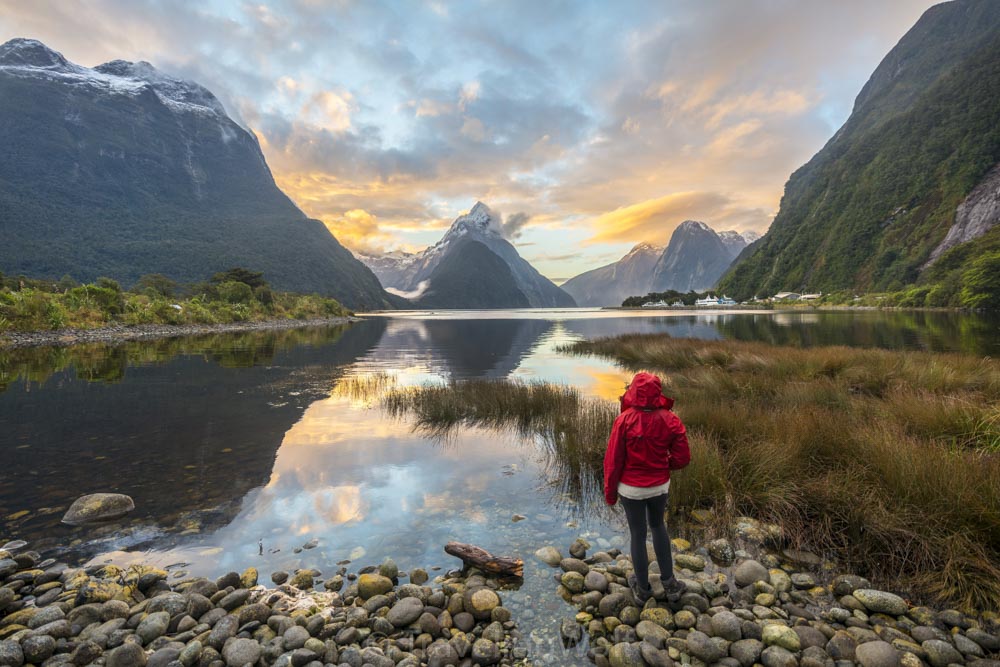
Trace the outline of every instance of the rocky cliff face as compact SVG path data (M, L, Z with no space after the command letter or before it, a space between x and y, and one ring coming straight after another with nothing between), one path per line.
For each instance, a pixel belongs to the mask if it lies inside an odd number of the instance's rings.
M1000 222L1000 164L994 166L958 207L955 216L955 221L940 244L931 253L926 265L931 264L952 247L971 241L984 235Z
M275 184L255 136L229 118L220 102L203 86L168 76L147 63L115 61L93 68L78 66L36 40L14 39L0 46L0 143L5 157L0 162L0 271L57 279L66 273L81 281L106 275L131 285L142 273L161 273L182 282L205 280L213 273L236 265L262 272L275 288L333 296L352 308L385 307L402 301L385 293L372 273L337 242L321 222L307 218Z

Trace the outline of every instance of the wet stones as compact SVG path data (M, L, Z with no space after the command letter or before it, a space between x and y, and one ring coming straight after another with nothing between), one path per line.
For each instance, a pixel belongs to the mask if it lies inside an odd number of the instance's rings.
M112 520L124 517L136 508L132 498L124 494L106 493L98 493L83 496L74 501L62 518L61 522L73 526Z
M392 580L379 574L370 573L360 575L357 582L358 590L358 594L364 601L376 595L383 595L393 589L393 585Z
M563 557L555 547L551 546L545 546L535 551L534 555L536 558L550 567L558 567Z

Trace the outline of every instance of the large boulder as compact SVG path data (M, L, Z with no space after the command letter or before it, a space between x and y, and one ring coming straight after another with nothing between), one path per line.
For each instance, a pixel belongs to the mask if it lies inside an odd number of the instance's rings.
M79 525L117 519L123 517L135 509L133 498L123 494L109 493L98 493L81 497L74 501L62 518L62 522L69 525Z

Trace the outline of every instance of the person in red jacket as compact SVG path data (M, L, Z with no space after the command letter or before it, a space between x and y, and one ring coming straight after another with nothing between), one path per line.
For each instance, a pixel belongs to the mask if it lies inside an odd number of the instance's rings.
M640 606L653 594L648 577L649 561L646 546L647 524L652 535L653 545L665 592L669 600L677 600L685 586L673 576L673 565L668 534L664 519L667 502L671 471L683 468L690 462L690 452L684 424L671 410L674 400L663 396L660 377L647 373L637 373L621 399L621 411L612 428L604 460L605 499L608 505L614 505L620 496L628 523L634 575L629 578L629 583Z

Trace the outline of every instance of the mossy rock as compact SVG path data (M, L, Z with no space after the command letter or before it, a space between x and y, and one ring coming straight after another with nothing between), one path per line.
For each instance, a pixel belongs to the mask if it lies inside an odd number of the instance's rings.
M74 501L62 518L62 523L70 525L80 525L118 519L124 517L136 508L132 498L124 494L108 493L98 493L81 497Z

